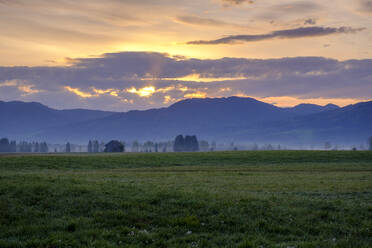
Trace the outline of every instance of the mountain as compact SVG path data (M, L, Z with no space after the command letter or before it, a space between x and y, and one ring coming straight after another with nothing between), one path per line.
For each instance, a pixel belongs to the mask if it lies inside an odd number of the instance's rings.
M337 109L327 111L323 111L316 114L295 118L291 124L285 123L287 132L295 130L300 133L305 134L304 141L308 141L313 138L316 141L322 140L324 141L328 140L333 142L346 143L365 142L369 136L372 136L372 101L368 102L363 102Z
M300 104L292 108L288 108L288 110L293 112L297 114L295 115L306 115L318 113L324 111L339 109L340 107L336 105L332 104L329 104L325 106L321 106L313 104Z
M167 140L172 139L179 134L194 134L204 139L229 142L234 141L250 143L254 142L261 143L268 142L286 144L320 144L325 141L338 142L345 144L364 142L372 133L372 102L366 102L348 106L343 108L331 104L324 106L309 104L301 104L292 108L281 108L250 98L231 97L223 98L187 99L176 103L166 108L120 113L86 110L55 110L37 103L30 103L12 102L8 103L0 102L1 123L0 136L21 137L14 134L21 133L25 138L45 140L52 142L72 142L85 144L89 139L95 139L107 141L111 139L117 139L129 141L138 140L142 141L151 140ZM6 127L11 123L12 127Z
M86 139L90 137L107 140L108 139L119 138L127 140L168 139L180 133L201 134L209 138L216 136L220 136L227 128L252 127L265 122L294 116L287 110L249 98L229 97L231 98L199 99L190 99L178 102L167 108L154 109L143 111L132 111L125 113L118 113L105 118L68 125L56 132L49 132L45 135L57 140L66 137L72 141L78 134L81 139Z
M73 123L91 120L106 117L115 113L111 112L79 109L69 110L55 110L39 103L33 102L27 103L18 101L6 102L0 101L0 137L5 136L13 137L19 139L33 137L36 133L51 129L55 131L56 127L67 125Z

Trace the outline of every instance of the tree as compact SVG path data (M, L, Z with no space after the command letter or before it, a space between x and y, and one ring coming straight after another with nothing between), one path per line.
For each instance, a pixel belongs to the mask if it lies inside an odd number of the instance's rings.
M193 148L193 143L192 136L186 136L184 140L184 149L183 151L191 152Z
M123 151L121 152L126 152L126 145L125 141L120 142L122 143L123 147Z
M199 147L201 151L209 151L210 147L209 143L208 142L208 141L203 140L199 142Z
M27 144L27 152L32 153L32 143L30 142L28 143Z
M40 146L38 142L37 141L34 145L34 151L35 153L39 153L40 151Z
M211 145L211 149L209 150L213 151L216 151L217 147L217 145L215 141L213 141Z
M174 152L181 152L185 150L185 140L183 136L184 135L179 135L175 138L174 145Z
M274 149L273 145L269 144L266 144L265 146L265 150L270 150L268 151L274 150Z
M66 153L70 153L71 151L71 146L69 142L67 142L66 147Z
M10 152L10 144L8 139L6 138L2 138L0 141L0 152Z
M99 143L96 139L94 142L93 140L93 153L98 153L99 151Z
M92 142L93 141L89 140L88 147L88 153L92 153L93 151L93 147Z
M174 146L174 140L170 141L167 141L165 145L165 150L168 151L172 151Z
M152 142L150 141L146 141L143 145L143 151L147 153L150 152L151 152L151 148Z
M185 139L182 135L178 135L175 140L174 143L174 151L177 152L185 152L183 151L190 152L194 152L199 151L199 144L196 136L185 136Z
M139 152L139 146L140 146L138 141L134 141L133 140L132 147L131 151L134 152Z
M40 152L44 153L48 153L49 151L49 150L48 146L46 142L44 142L40 144Z
M326 141L328 142L325 142L324 146L325 150L328 150L332 148L330 147L332 147L330 142Z
M19 143L19 150L21 153L26 152L26 142L23 141Z
M196 136L194 135L195 136L191 136L190 143L191 141L190 145L190 149L191 147L190 151L195 152L199 151L199 143Z
M24 141L19 144L19 148L20 152L27 153L32 152L32 143L26 142Z
M252 150L255 151L259 150L259 148L258 144L255 143L252 147Z
M104 152L105 146L105 144L102 140L99 145L99 152Z
M234 142L231 142L230 144L230 148L228 149L232 150L236 150L234 149L236 148Z
M162 152L167 152L167 148L168 144L167 142L163 142L159 143L159 145L158 150Z
M368 142L369 146L369 150L371 150L372 152L372 136L371 136L368 141L370 142Z
M13 153L17 152L17 146L16 141L11 141L10 144L10 152L14 152Z

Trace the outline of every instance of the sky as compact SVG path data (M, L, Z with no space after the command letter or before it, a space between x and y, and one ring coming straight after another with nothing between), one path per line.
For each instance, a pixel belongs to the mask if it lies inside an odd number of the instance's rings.
M333 103L342 106L372 99L372 0L337 0L333 1L315 0L310 1L300 0L151 0L0 0L0 101L36 101L57 109L84 108L120 111L165 107L183 99L233 96L250 97L283 107L294 106L301 103L313 103L322 105Z

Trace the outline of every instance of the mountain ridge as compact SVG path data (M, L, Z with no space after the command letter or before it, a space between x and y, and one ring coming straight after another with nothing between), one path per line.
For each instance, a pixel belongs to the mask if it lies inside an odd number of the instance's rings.
M15 102L26 107L9 117L9 110L3 111L7 102L0 101L0 114L1 128L0 135L18 139L42 139L52 142L69 142L84 143L90 139L97 139L101 140L118 139L130 141L137 140L168 140L179 134L195 134L202 138L212 140L250 142L309 143L319 143L327 140L341 142L362 142L368 135L372 135L372 102L363 102L341 108L330 103L324 106L312 104L300 104L291 108L281 108L252 98L229 97L223 98L188 99L176 103L164 108L144 110L134 110L126 112L113 112L81 109L55 110L39 103L34 103ZM31 108L38 108L32 113L45 114L36 125L25 126L19 124L19 120L27 121L28 115L23 112ZM7 127L12 120L12 128ZM8 117L2 116L6 112ZM48 125L41 124L48 121Z

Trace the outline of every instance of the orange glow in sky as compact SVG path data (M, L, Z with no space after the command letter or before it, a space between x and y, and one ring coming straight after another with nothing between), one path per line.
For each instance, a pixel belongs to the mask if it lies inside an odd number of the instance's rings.
M0 1L0 100L13 100L37 101L53 104L55 99L65 107L89 106L93 108L107 107L122 110L165 106L186 98L249 96L279 106L292 106L302 103L313 103L323 105L332 103L343 106L372 98L372 74L369 61L372 51L372 12L367 0L338 0L337 4L320 0L307 1L299 0L234 1L212 0L176 1L172 0L152 1L119 1L115 0L65 1L24 0ZM299 58L297 63L288 58Z

